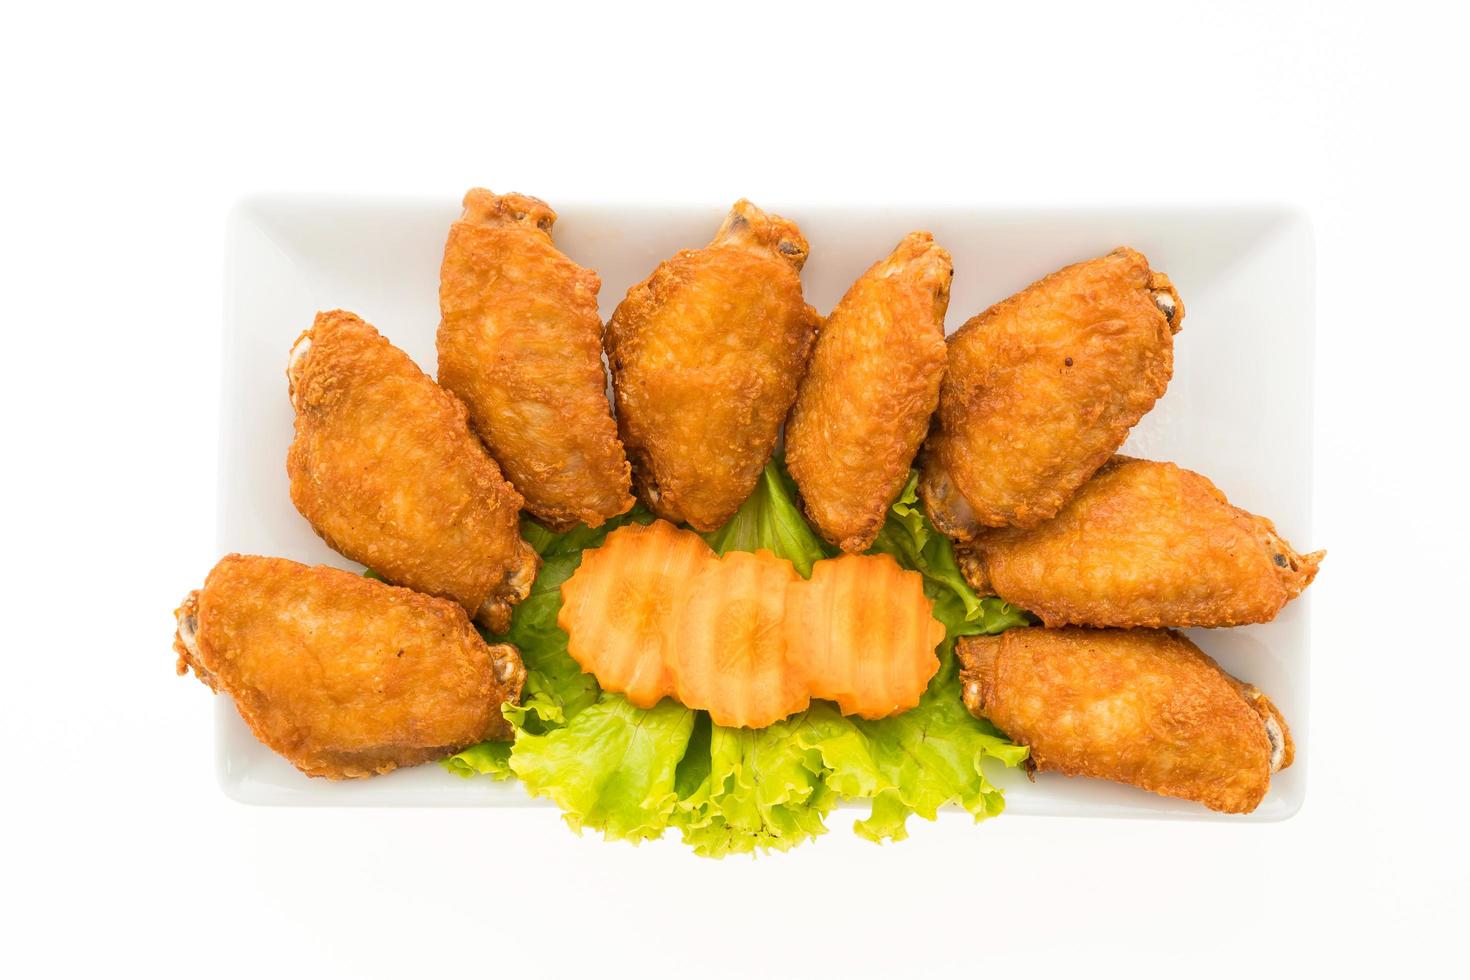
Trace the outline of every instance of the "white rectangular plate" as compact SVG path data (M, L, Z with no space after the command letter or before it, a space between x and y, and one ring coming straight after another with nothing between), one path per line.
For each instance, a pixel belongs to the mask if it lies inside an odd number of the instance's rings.
M1313 249L1309 222L1297 212L1278 208L1025 210L998 208L805 208L790 202L757 202L798 222L812 248L803 275L808 302L825 314L857 276L913 229L927 229L953 254L955 274L948 324L951 332L971 316L1056 268L1127 244L1147 254L1153 266L1171 276L1187 308L1169 392L1135 430L1125 451L1177 463L1210 476L1235 504L1270 517L1301 551L1318 545L1310 535L1311 383L1313 364ZM218 548L354 568L322 543L290 504L284 461L293 430L284 373L287 351L318 310L346 308L362 316L434 374L439 262L447 229L459 212L456 199L392 200L270 196L242 201L231 217L228 230ZM1308 600L1304 596L1269 625L1191 633L1194 640L1232 673L1267 692L1290 721L1297 748L1296 764L1276 777L1264 803L1248 817L1220 817L1198 806L1099 781L1042 775L1032 785L1016 772L1000 773L1010 814L1156 817L1272 821L1292 816L1304 798L1307 756ZM257 742L225 697L217 710L218 773L224 792L242 802L278 805L497 806L538 805L517 784L459 778L433 764L347 784L307 778ZM676 250L709 242L729 203L669 206L557 201L556 242L575 261L600 272L602 315L607 318L626 291Z

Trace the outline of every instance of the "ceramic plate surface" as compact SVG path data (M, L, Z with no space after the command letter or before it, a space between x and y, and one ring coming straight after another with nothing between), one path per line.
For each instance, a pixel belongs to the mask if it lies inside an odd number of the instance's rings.
M1271 518L1300 552L1320 547L1310 525L1314 260L1310 223L1298 212L1280 208L1024 210L1000 208L804 208L790 201L756 202L797 222L811 245L803 276L807 300L825 315L855 278L912 230L928 230L953 254L955 274L948 320L950 332L984 308L1064 265L1129 244L1171 277L1187 308L1169 391L1133 433L1124 452L1178 463L1209 476L1236 505ZM247 199L235 209L228 227L218 543L220 552L256 553L357 569L323 544L290 504L285 464L293 420L284 373L288 349L317 311L343 307L360 315L434 374L440 258L449 224L460 214L457 199L393 200L270 196ZM1007 790L1007 815L1129 816L1248 821L1283 820L1301 807L1308 761L1309 594L1291 604L1270 625L1190 632L1193 639L1230 672L1266 691L1288 719L1297 745L1296 763L1273 778L1271 791L1253 815L1230 817L1107 782L1043 775L1033 784L1014 771L994 776ZM217 707L218 773L225 793L242 802L277 805L498 806L542 805L514 782L459 778L434 764L349 783L307 778L255 740L224 695ZM604 320L627 291L674 251L708 243L729 204L666 206L557 199L556 244L577 262L599 271Z

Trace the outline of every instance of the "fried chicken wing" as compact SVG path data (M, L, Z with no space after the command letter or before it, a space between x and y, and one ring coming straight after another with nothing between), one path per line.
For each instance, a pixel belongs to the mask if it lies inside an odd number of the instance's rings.
M661 517L711 531L725 523L749 495L772 451L808 361L819 317L803 302L799 274L809 248L795 225L741 200L734 206L712 243L704 249L682 251L660 265L646 280L631 288L611 319L604 337L612 369L619 429L633 465L633 482L639 496Z
M517 700L526 673L515 646L485 644L459 605L325 566L311 567L283 559L232 554L219 561L202 588L189 594L176 614L177 673L191 669L213 691L229 694L255 736L306 774L336 779L362 777L438 759L486 738L507 739L512 733L499 705Z
M498 196L480 188L466 193L463 217L451 226L443 257L440 292L442 319L437 336L439 383L465 401L473 427L525 502L525 509L553 530L565 531L580 521L592 528L632 507L629 468L608 401L601 346L602 325L597 306L599 276L571 261L552 244L551 230L557 214L542 200L517 194Z
M349 312L322 313L292 348L287 374L297 421L287 461L292 503L331 547L396 584L456 601L495 633L508 629L511 606L527 595L540 560L518 531L521 500L467 426L465 405L430 379L371 326Z
M1207 478L1173 464L1116 456L1089 481L1055 518L1033 529L987 529L956 551L966 576L981 594L995 594L1038 615L1048 627L1072 624L1102 627L1217 627L1270 621L1311 583L1326 552L1299 554L1275 532L1273 522L1233 506Z
M848 552L862 552L872 544L896 495L901 491L936 406L945 366L944 323L953 271L950 256L928 233L916 232L904 239L889 256L868 269L851 287L823 324L786 431L786 463L801 493L804 510L824 538Z
M1233 678L1183 636L1172 631L1019 628L994 636L962 637L957 644L965 706L975 715L988 719L1013 740L1030 748L1030 760L1037 770L1094 777L1130 784L1157 794L1196 801L1217 812L1244 813L1254 810L1268 791L1272 773L1291 765L1295 749L1287 726L1276 707L1256 689Z
M1143 254L1121 247L1106 256L1063 268L971 319L949 339L947 367L936 422L925 449L919 492L936 527L953 538L968 540L982 526L1034 526L1050 518L1123 442L1129 431L1164 392L1173 371L1173 335L1179 331L1185 309L1167 276L1151 271Z

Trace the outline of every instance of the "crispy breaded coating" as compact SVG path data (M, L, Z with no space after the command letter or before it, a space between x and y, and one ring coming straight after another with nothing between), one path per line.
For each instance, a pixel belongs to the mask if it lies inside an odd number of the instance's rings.
M526 672L515 646L485 644L459 605L325 566L311 567L283 559L232 554L219 561L201 589L190 593L176 614L177 673L190 669L216 693L228 693L255 736L306 774L336 779L363 777L442 758L483 739L510 739L512 732L499 706L518 699Z
M1143 254L1121 247L1102 257L1063 268L973 318L949 339L948 360L936 422L925 448L919 492L936 527L953 538L966 541L982 526L1032 527L1052 517L1082 484L1122 445L1129 431L1164 392L1173 371L1173 335L1179 331L1185 309L1167 276L1151 271Z
M1219 627L1270 621L1311 583L1326 552L1299 555L1276 532L1272 522L1236 507L1205 477L1172 464L1116 456L1091 479L1054 519L1032 529L987 529L957 551L963 571L981 594L994 594L1039 616L1047 626L1082 625L1101 627Z
M459 602L476 619L498 634L508 629L511 606L527 595L540 560L519 534L519 511L522 501L468 427L464 404L440 387L371 326L349 312L323 312L293 346L287 373L297 421L287 461L292 503L331 547L394 583Z
M441 269L440 299L442 318L437 337L439 383L465 401L472 426L524 500L526 510L551 529L563 532L579 522L593 528L632 507L629 468L608 401L601 345L602 325L597 302L600 281L595 272L578 266L556 248L550 235L557 214L540 199L516 194L502 196L474 188L465 195L463 216L450 228Z
M976 716L988 719L1013 740L1030 748L1030 760L1036 769L1124 782L1158 794L1200 802L1210 809L1232 814L1253 811L1269 789L1272 773L1293 763L1294 747L1286 723L1274 705L1256 689L1231 677L1184 636L1172 631L1019 628L994 636L961 637L957 644L965 706Z
M915 232L906 237L889 256L872 266L853 284L820 328L810 366L786 429L785 461L799 489L805 513L825 539L847 552L858 553L870 547L885 519L887 509L903 487L938 401L945 365L944 322L953 272L950 255L926 232Z
M659 516L707 531L723 526L749 495L771 454L806 367L819 318L803 301L799 273L809 248L794 223L738 201L709 247L679 252L629 291L609 322L604 338L613 374L619 430L633 466L633 481L639 497Z

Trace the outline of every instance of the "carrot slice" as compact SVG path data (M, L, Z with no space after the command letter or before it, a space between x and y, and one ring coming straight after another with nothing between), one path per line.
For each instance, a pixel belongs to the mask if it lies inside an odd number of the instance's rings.
M801 580L791 563L764 550L756 553L730 552L700 573L680 614L672 660L676 698L688 707L706 709L716 725L761 728L807 707L810 699L801 673L789 663L784 624L787 587Z
M647 709L675 691L669 664L675 623L701 570L717 562L713 552L698 535L659 519L648 525L629 525L611 532L602 546L585 552L580 566L561 588L563 603L556 622L569 635L568 652L583 670L594 675L602 689L623 693L633 705Z
M648 707L671 695L688 707L707 710L716 725L761 728L805 708L813 696L835 701L843 713L875 720L916 706L939 665L933 649L944 638L944 627L934 618L919 573L903 570L889 555L848 555L815 563L811 580L801 580L792 563L767 552L731 552L718 559L699 536L660 520L646 526L631 525L612 532L601 547L585 551L580 567L563 585L558 625L568 633L568 653L607 690L623 693L635 706Z
M876 720L916 706L939 665L934 649L944 636L944 627L932 616L930 600L923 594L921 574L902 569L890 555L847 555L815 562L811 578L788 585L786 626L787 644L800 666L811 696L835 701L843 713Z

